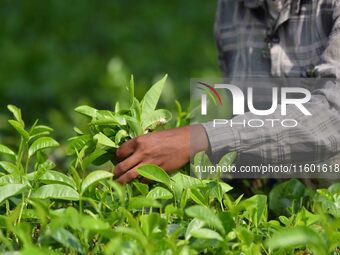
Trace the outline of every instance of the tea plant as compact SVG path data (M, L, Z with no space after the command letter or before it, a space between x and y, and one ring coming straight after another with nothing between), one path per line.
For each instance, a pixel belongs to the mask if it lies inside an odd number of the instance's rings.
M70 148L70 154L75 155L76 165L80 167L84 172L91 163L102 163L111 159L115 164L115 150L124 142L130 139L161 128L172 118L170 111L163 109L156 109L166 78L166 76L158 82L145 94L144 98L140 102L134 95L134 81L132 76L130 82L127 88L130 100L130 107L127 109L122 109L119 102L116 103L114 111L106 110L98 110L92 107L86 105L77 107L75 111L89 118L88 128L85 131L75 128L78 136L70 139L71 143Z
M216 176L212 179L196 178L180 172L170 175L156 165L146 164L138 168L138 174L154 182L148 185L137 180L122 186L112 179L113 173L102 169L104 163L114 167L115 163L114 152L124 141L145 133L167 127L171 115L169 111L156 108L165 81L165 77L149 90L140 102L134 96L133 78L128 87L130 102L128 109L122 109L117 102L114 111L96 109L88 106L80 106L75 110L88 118L88 125L86 129L75 128L77 135L69 140L70 144L68 152L71 159L65 173L52 162L53 150L60 146L50 135L53 129L35 122L29 129L22 120L21 111L13 105L8 107L15 118L9 121L20 137L19 148L11 148L0 144L1 167L0 180L0 251L9 254L181 254L314 254L318 255L339 254L340 234L340 184L335 184L326 189L310 190L297 180L290 180L277 185L268 196L259 194L246 198L241 195L235 197L232 186L222 181ZM192 164L193 169L197 165L210 164L207 156L203 153L198 153ZM232 163L236 153L229 153L221 159L220 164L227 165ZM177 123L187 123L187 115L179 108L180 115L177 119Z

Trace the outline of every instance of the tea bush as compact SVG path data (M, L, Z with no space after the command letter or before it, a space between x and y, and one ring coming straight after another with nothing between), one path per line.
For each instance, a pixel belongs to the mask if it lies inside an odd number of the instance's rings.
M169 127L171 113L165 109L155 109L166 78L165 76L147 92L142 100L135 99L133 78L128 87L130 107L124 110L118 102L113 110L99 110L89 106L79 106L75 111L87 117L87 129L75 128L76 135L68 140L68 169L58 169L53 161L53 150L61 145L51 137L52 128L35 122L31 127L27 127L22 119L21 110L11 104L7 107L14 117L7 122L19 133L20 141L17 148L0 144L1 161L0 184L0 251L9 254L193 254L315 254L319 255L340 254L340 183L334 184L327 189L310 190L299 181L292 179L277 185L268 195L256 194L247 198L232 195L233 187L217 178L201 179L187 175L187 168L170 175L156 165L147 164L138 168L138 174L154 182L147 184L136 180L129 184L122 186L113 180L114 174L104 168L113 168L116 163L114 152L124 141L146 133ZM175 126L187 124L189 116L179 105ZM209 164L206 154L198 153L191 167L202 163L202 159ZM231 164L236 155L232 152L223 157L221 164Z

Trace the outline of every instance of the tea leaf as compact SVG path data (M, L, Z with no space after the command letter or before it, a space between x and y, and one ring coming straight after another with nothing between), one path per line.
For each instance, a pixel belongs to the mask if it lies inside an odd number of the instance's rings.
M191 236L191 232L198 229L202 228L204 226L205 222L195 218L188 224L187 230L186 228L185 239L188 240L189 240Z
M216 239L220 241L223 241L223 239L221 235L215 231L206 228L203 228L199 229L195 229L190 232L191 236L202 239Z
M97 170L95 171L90 173L83 181L81 187L81 193L83 193L92 185L102 180L113 177L113 174L107 171L101 170Z
M206 205L207 202L205 197L204 196L200 191L198 188L191 188L187 191L189 191L189 194L192 200L196 202L195 203L203 205Z
M32 157L36 152L49 148L58 147L59 145L59 143L53 139L49 137L43 137L39 138L35 141L33 143L29 148L28 155L29 153L29 157Z
M98 141L97 142L98 144L113 148L118 148L118 147L112 140L102 133L101 132L97 134L93 137L93 138Z
M172 188L174 193L177 200L181 197L183 190L190 188L199 186L203 185L203 184L202 180L183 174L179 172L177 173L175 173L171 178L172 182Z
M129 209L139 209L147 207L153 207L157 208L161 207L161 204L156 200L151 198L141 197L132 197L129 201Z
M89 216L83 216L81 219L80 223L80 227L86 230L95 231L101 230L105 230L109 228L111 226L107 223L109 222L105 222L99 219L93 218Z
M123 139L129 136L126 130L122 129L120 130L116 133L115 140L115 144L118 144L116 145L120 144Z
M26 140L26 142L29 138L29 133L24 129L24 125L21 123L15 120L8 120L9 124Z
M78 238L73 235L72 233L67 230L63 228L58 228L60 229L54 229L49 232L49 235L55 240L61 244L65 247L76 251L82 254L84 253L83 247L82 246Z
M132 104L135 98L134 95L134 77L135 76L131 75L129 83L127 87L129 93L130 103Z
M146 196L148 194L149 190L149 186L146 184L142 183L138 181L134 181L136 182L133 182L133 184L136 188L141 194L142 195Z
M145 129L146 129L150 127L156 127L162 125L163 125L169 121L172 117L172 114L168 110L160 109L149 113L150 114L144 115L142 117L142 128Z
M106 154L106 151L105 150L97 149L93 152L83 160L83 168L86 169L94 162L99 158L105 154Z
M0 161L0 167L1 167L8 173L13 173L17 171L17 166L14 164L10 162L4 161Z
M221 158L218 164L218 165L223 167L224 166L228 166L232 165L232 164L235 160L237 156L237 153L235 152L232 152L228 153Z
M298 208L299 210L300 200L304 198L306 190L304 185L299 181L295 179L292 179L288 181L277 185L270 191L269 196L269 208L277 215L288 215L288 208L293 207L296 212Z
M340 183L336 183L332 184L332 185L328 187L328 191L332 194L334 195L336 194L340 195Z
M234 220L230 212L222 212L218 215L223 225L223 227L225 231L225 233L229 233L236 225Z
M26 189L26 185L22 184L8 184L4 186L1 186L0 189L0 203L1 203L8 198L12 197L13 196L17 195L21 193Z
M7 107L9 111L13 114L14 118L24 127L24 123L22 119L21 111L22 110L17 107L13 105L8 105Z
M75 201L79 200L79 195L76 190L73 189L69 186L61 184L50 184L42 186L35 191L33 193L31 197L33 198L46 199L55 199L68 200Z
M132 102L130 109L131 117L134 118L139 124L141 121L141 117L142 113L141 106L140 102L135 98L134 99Z
M9 155L15 156L15 154L11 149L4 145L0 144L0 153L6 154Z
M153 232L159 226L160 220L161 222L160 215L157 213L151 213L147 215L142 215L140 218L141 222L141 226L146 236L150 236Z
M67 185L75 189L76 189L76 185L74 181L68 176L60 172L52 170L49 170L40 176L39 181L40 181L47 184L58 183Z
M303 226L298 226L294 228L283 229L274 234L272 238L266 241L268 247L273 250L280 248L284 248L288 249L299 248L307 246L313 251L313 254L320 255L324 255L329 254L327 246L321 236L313 230L307 227Z
M83 105L81 106L80 106L76 108L75 107L75 111L83 115L91 118L95 118L96 117L97 109L94 108L89 106Z
M127 116L126 119L130 131L129 134L131 138L135 138L136 137L144 134L144 132L141 126L136 119L132 118Z
M0 186L6 185L9 184L23 184L27 185L29 184L28 180L23 177L21 177L17 175L12 175L8 174L10 175L5 175L0 177Z
M119 115L115 115L115 113L111 111L107 110L97 110L96 117L91 122L91 124L96 125L106 125L113 126L122 125L126 125L126 121L124 117Z
M154 84L145 95L142 101L142 119L143 119L147 118L144 116L155 110L156 107L163 89L165 82L167 78L167 75L165 75L162 79Z
M53 129L52 128L45 125L37 125L35 126L34 126L30 132L31 136L32 135L38 134L43 132L47 132L49 133L53 131Z
M150 164L145 164L137 168L137 172L142 176L150 180L151 180L162 183L169 187L170 187L170 178L166 172L163 169L156 165Z
M233 189L233 187L228 184L223 182L219 182L220 187L221 185L222 193L226 193Z
M222 233L224 233L224 231L222 223L218 216L210 209L202 205L195 205L186 209L185 211L188 216L201 220L214 227Z
M267 203L267 196L263 195L255 195L250 198L244 200L237 205L234 212L236 213L240 210L244 209L244 210L248 211L250 216L254 222L256 227L258 226L258 225L261 221L262 217L266 217Z
M146 197L149 198L158 199L167 200L172 198L173 197L172 193L168 190L162 187L155 187L148 193Z

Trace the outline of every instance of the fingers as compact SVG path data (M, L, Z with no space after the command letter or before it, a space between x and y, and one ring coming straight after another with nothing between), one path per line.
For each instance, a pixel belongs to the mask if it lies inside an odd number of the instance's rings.
M139 153L134 153L129 157L117 164L115 168L114 167L114 172L115 178L116 178L122 175L134 167L142 161L142 159Z
M119 177L118 182L122 184L125 184L130 182L139 176L139 173L137 172L137 168L143 164L139 164L121 176Z
M135 150L136 148L136 144L135 139L131 139L133 140L129 140L124 143L118 148L116 152L116 157L117 155L118 160L122 160L126 158L132 154Z

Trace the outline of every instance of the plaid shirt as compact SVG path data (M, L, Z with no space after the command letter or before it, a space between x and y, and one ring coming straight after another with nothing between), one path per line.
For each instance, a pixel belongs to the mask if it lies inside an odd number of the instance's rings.
M340 78L340 0L286 0L276 23L270 22L265 0L220 0L218 6L215 27L215 33L219 55L220 65L225 77L331 77ZM279 128L240 128L212 127L212 123L205 123L204 126L207 133L213 158L219 158L229 151L238 151L238 161L252 163L258 162L269 163L288 163L305 161L312 162L328 159L340 152L340 86L336 84L328 84L322 88L312 92L312 98L307 107L313 114L313 118L306 118L300 115L291 116L299 120L299 126L291 129ZM242 117L252 118L252 114L248 113Z

